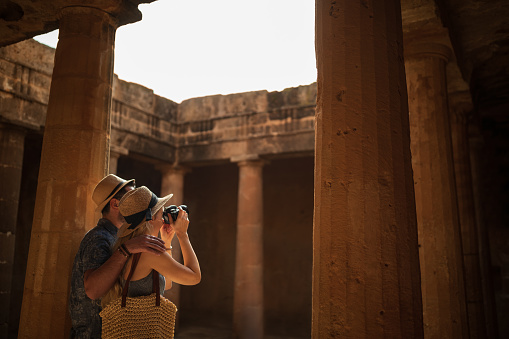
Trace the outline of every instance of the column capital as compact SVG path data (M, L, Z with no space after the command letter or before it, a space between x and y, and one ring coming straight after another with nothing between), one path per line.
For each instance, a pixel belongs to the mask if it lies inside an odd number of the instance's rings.
M426 56L437 57L443 59L446 63L450 61L453 57L453 53L451 48L445 44L440 42L428 41L415 41L405 45L404 54L405 58L420 57Z
M165 163L154 166L156 167L154 168L164 174L165 173L177 173L186 174L192 171L191 167L184 166L179 164L172 164Z
M111 144L110 145L110 154L121 155L126 156L129 154L129 150L128 149L117 145Z
M456 123L465 124L473 117L474 109L470 94L467 90L463 92L449 93L448 97L449 101L449 110L450 114L451 122Z
M269 163L267 160L260 158L258 154L244 154L246 155L241 155L231 156L230 161L238 164L238 166L263 166Z
M100 8L87 6L71 6L67 7L63 7L60 11L59 16L60 21L64 17L71 15L92 15L100 18L105 22L116 29L120 26L119 21L113 14Z
M76 10L85 13L84 10L94 11L98 11L102 12L106 15L110 16L112 24L116 27L127 24L136 22L142 20L142 14L138 7L141 3L150 3L156 0L132 0L128 1L120 0L92 0L87 3L87 6L82 6L82 4L70 5L61 9L60 18L63 11L71 10L76 11Z

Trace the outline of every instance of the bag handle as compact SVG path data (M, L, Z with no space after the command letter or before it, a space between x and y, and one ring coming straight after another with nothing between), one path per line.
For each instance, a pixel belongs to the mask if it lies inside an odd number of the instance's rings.
M159 278L159 274L156 270L152 270L153 277L152 275L153 281L153 293L156 293L156 306L160 306L160 301Z
M126 299L127 297L129 284L133 275L140 258L141 253L137 253L133 255L133 260L129 274L123 288L122 294L122 298L121 307L126 307ZM160 306L159 280L159 274L156 270L152 270L153 286L153 293L156 293L156 306Z
M125 307L126 305L126 299L128 291L129 283L130 282L141 255L141 253L137 253L133 255L133 259L128 277L124 284L122 294L122 298L121 307Z

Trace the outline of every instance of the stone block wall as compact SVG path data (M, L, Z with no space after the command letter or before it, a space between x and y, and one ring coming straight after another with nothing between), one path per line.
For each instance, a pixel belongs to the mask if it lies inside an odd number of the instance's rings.
M54 49L41 44L33 40L28 40L17 44L0 48L0 116L3 121L7 121L34 130L38 130L45 124L46 108L49 98L49 94L54 55Z
M314 107L316 99L316 84L286 89L281 92L259 91L226 95L216 95L186 100L179 104L154 94L152 90L141 85L122 81L115 75L112 88L111 145L163 162L173 163L177 157L176 150L180 152L178 158L183 162L223 161L246 152L272 156L282 153L312 153L314 148ZM23 42L0 49L0 116L14 124L40 130L44 126L55 50L33 40Z

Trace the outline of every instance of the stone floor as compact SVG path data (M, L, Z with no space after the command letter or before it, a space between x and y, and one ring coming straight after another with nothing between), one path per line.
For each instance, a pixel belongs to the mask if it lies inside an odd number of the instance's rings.
M220 339L232 339L233 337L231 329L219 328L207 327L193 326L191 327L185 327L178 330L175 335L175 339L197 339L201 338ZM296 339L311 338L306 336L300 337L276 336L270 335L265 335L263 339Z

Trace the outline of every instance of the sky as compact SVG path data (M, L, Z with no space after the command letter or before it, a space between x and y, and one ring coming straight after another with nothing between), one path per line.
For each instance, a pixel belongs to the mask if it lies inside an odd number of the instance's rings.
M314 44L314 30L315 0L260 0L256 1L238 0L160 0L138 6L144 16L140 22L119 27L116 35L114 72L123 80L140 84L153 90L155 94L168 98L178 103L189 98L219 94L227 94L261 90L280 91L286 88L310 84L316 81L316 68ZM52 47L56 47L59 30L34 38Z

